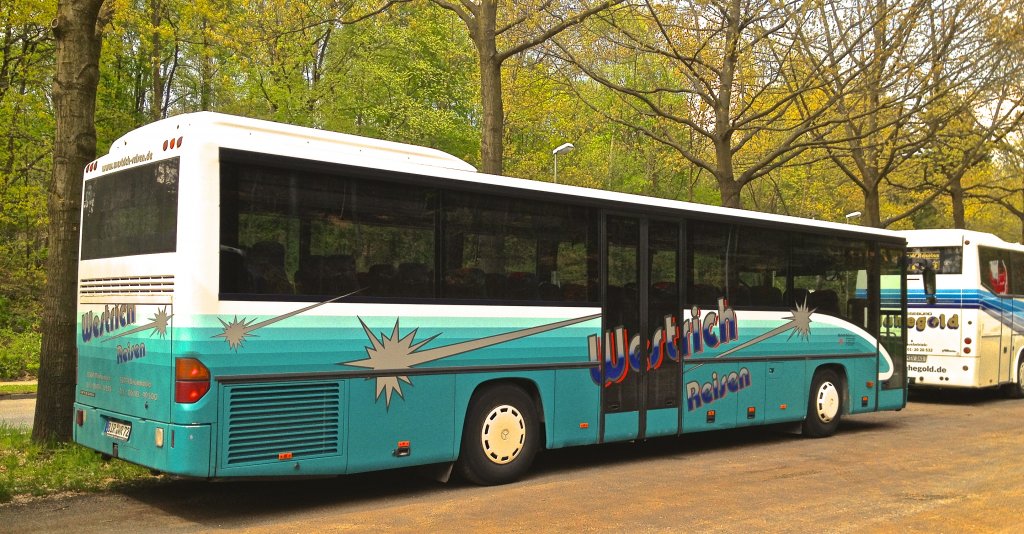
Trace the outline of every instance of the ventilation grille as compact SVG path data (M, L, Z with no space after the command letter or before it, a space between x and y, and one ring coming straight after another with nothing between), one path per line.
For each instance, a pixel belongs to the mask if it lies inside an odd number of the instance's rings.
M228 466L250 463L278 462L284 453L291 459L296 459L335 454L339 453L340 415L340 383L320 383L270 384L229 386L227 390L227 434L226 461Z
M169 295L173 293L174 287L174 275L156 275L154 276L100 278L80 279L80 292L82 296L135 296L158 295Z

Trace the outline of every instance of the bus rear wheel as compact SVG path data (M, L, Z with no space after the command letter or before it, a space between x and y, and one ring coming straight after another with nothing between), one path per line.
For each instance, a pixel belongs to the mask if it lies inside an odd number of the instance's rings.
M814 374L810 391L806 417L802 426L803 435L814 438L831 436L836 432L842 415L844 393L842 389L842 383L837 373L830 369L821 369Z
M497 485L512 482L522 477L529 468L540 445L537 411L533 401L527 393L514 385L501 384L478 391L472 399L465 423L460 454L455 468L466 479L478 485Z

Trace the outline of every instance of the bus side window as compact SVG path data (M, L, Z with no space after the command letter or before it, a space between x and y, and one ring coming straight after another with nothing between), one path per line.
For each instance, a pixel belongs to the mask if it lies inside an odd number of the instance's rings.
M981 284L992 292L998 295L1007 295L1013 286L1007 267L1012 262L1010 251L984 246L978 246Z
M252 282L251 289L260 294L291 294L293 290L285 271L285 249L282 244L274 241L261 241L254 244L248 252L248 257L245 264Z
M1024 253L1020 252L1013 252L1011 255L1011 262L1009 276L1008 292L1015 295L1020 295L1024 294Z
M1000 260L994 260L990 262L990 284L994 292L1001 295L1006 294L1008 282L1007 279L1007 271L1004 262Z

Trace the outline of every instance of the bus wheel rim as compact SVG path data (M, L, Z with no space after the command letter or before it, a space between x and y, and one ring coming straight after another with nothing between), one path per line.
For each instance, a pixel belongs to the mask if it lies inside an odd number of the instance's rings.
M835 418L838 413L840 404L840 398L838 388L831 382L825 382L821 384L817 393L816 410L819 420L825 423L829 423Z
M515 460L523 449L526 437L526 425L525 420L521 412L513 406L507 405L500 405L491 410L485 418L481 430L481 445L484 453L491 462L498 464L507 464Z

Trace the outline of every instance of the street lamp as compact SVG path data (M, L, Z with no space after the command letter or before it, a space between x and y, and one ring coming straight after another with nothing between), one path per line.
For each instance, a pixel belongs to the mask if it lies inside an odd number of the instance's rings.
M554 183L557 183L557 161L558 155L566 153L574 149L574 145L571 143L565 143L555 148L552 152L554 160Z
M862 213L861 211L855 211L845 215L846 222L852 225L851 220L859 217L863 214Z

